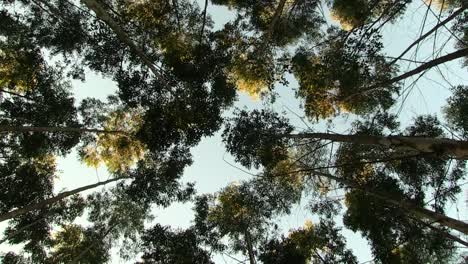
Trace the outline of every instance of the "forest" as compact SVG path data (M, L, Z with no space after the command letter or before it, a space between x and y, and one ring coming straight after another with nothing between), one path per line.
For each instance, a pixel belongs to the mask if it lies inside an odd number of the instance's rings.
M107 263L204 264L222 263L271 264L391 264L446 263L463 264L468 262L468 190L467 185L468 135L468 0L0 0L0 262L5 264L54 263L98 264Z

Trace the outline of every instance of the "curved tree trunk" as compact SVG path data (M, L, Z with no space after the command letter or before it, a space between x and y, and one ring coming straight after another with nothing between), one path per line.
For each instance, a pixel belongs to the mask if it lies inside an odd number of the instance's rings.
M377 145L404 151L423 153L432 153L440 155L447 155L455 159L464 160L468 160L468 141L453 140L446 138L413 137L407 136L382 136L360 135L362 134L354 135L333 134L325 133L302 133L298 134L285 135L282 137L301 139L309 138L326 140L330 140L336 142L342 142L366 145Z
M413 203L402 200L396 200L392 198L384 193L374 191L370 188L360 186L351 181L337 177L327 173L323 173L314 171L315 174L331 179L335 181L343 184L351 188L357 189L363 191L367 194L385 202L386 203L402 209L410 214L414 217L420 219L426 219L439 224L458 231L464 234L468 234L468 224L464 222L447 216L415 205Z
M77 133L96 133L119 134L126 134L126 132L117 130L107 130L93 129L85 128L63 127L46 127L24 126L16 126L0 125L0 133L3 132L16 132L20 133L33 132L54 132Z
M0 215L0 222L10 219L29 212L35 210L39 209L48 205L50 205L75 194L107 184L113 182L126 179L130 179L132 177L119 177L117 178L111 179L93 184L74 189L74 190L62 192L56 196L46 199L34 204L27 205L21 208L16 209L4 214Z

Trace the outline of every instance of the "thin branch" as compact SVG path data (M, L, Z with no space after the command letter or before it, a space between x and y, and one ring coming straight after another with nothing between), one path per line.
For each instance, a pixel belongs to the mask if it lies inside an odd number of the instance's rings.
M424 34L422 35L410 45L397 57L392 61L388 65L392 65L394 64L400 59L410 50L416 45L433 33L437 31L437 29L446 24L457 17L459 15L465 10L468 9L465 7L461 7L463 8L460 8L448 17L443 21L439 23L430 30Z
M200 35L200 40L198 41L202 42L203 36L204 34L204 30L206 22L207 14L208 0L205 0L205 4L203 14L203 18L201 30Z

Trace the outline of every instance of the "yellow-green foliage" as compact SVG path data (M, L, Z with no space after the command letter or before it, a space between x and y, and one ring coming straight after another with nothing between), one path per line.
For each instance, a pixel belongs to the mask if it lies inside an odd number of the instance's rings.
M243 207L239 202L241 200L239 196L240 195L238 184L233 183L228 186L221 192L217 198L218 200L218 205L212 208L210 212L209 218L217 222L223 223L227 220L232 223L236 223L241 224L246 222L250 214L247 207Z
M15 50L0 43L0 88L11 90L15 92L25 92L33 88L36 82L38 73L41 65L38 65L37 57L33 53Z
M122 131L126 133L102 133L97 135L95 142L84 146L81 152L81 159L89 166L97 167L101 164L103 164L107 167L109 171L114 172L125 171L139 160L142 159L145 152L144 144L133 137L132 134L137 131L142 121L140 112L135 111L131 111L118 110L110 114L108 119L104 125L104 129L110 131Z
M263 62L249 59L249 55L241 54L236 60L230 72L230 77L231 81L235 83L239 91L246 93L253 99L257 99L260 97L261 93L266 91L268 87L267 79L269 74L267 69Z
M424 0L425 3L438 10L445 11L453 9L457 4L457 1L455 0Z
M366 10L368 5L367 1L363 0L335 0L331 9L331 13L330 14L333 19L339 22L344 30L350 30L363 24L367 18L368 14Z

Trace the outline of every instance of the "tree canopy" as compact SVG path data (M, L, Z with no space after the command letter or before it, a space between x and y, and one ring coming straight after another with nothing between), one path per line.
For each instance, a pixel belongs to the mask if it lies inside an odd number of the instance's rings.
M0 249L2 263L113 263L121 258L128 263L214 264L226 257L235 263L465 263L468 257L468 222L454 209L462 205L468 155L468 84L465 77L468 58L468 3L463 0L322 0L214 0L210 1L166 0L1 0L0 15L0 222L5 221ZM221 163L244 175L219 187L216 178L203 186L197 183L212 176L208 167L197 177L187 177L202 158L197 149L210 139L217 141L209 149L222 148L227 154L209 160L214 169ZM82 174L87 184L63 189L69 169L63 164L70 159L78 166L95 168L97 182ZM173 217L191 222L183 227L160 222L164 210L178 204L192 209ZM285 220L299 210L309 217L299 225L285 226ZM98 96L100 87L91 85L97 80L106 80L113 85L111 94ZM367 249L357 247L352 237L367 241ZM228 175L228 169L215 169L218 179ZM96 91L89 94L77 88L85 86ZM99 169L105 169L105 180L98 176ZM366 251L372 260L362 259ZM425 102L425 96L437 97Z

